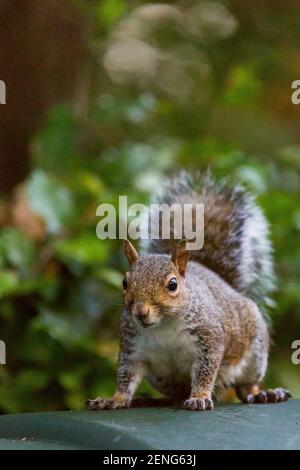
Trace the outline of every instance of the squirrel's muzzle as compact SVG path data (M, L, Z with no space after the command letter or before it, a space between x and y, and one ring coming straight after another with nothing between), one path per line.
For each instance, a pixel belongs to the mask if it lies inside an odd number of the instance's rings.
M139 300L139 301L133 303L131 307L131 311L135 321L141 327L145 328L159 324L162 318L159 312L158 308L150 303Z
M149 309L147 308L143 305L137 305L135 311L135 313L136 317L140 320L144 320L149 314Z
M139 323L141 325L144 327L150 326L152 323L149 306L146 305L142 303L138 303L136 304L135 304L133 309L133 313L136 319Z

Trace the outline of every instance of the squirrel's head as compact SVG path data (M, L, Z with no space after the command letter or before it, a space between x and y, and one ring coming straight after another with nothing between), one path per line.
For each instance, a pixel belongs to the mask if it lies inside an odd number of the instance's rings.
M131 312L135 322L141 327L153 327L166 318L175 317L179 315L183 307L186 296L185 281L184 277L189 256L185 241L180 241L171 256L165 255L152 255L140 256L129 241L125 239L124 246L124 251L130 266L130 271L126 275L123 281L124 295L124 303Z

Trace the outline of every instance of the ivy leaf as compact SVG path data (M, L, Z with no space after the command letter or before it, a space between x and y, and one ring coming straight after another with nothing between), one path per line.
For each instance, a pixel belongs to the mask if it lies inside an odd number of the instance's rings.
M41 170L34 171L29 180L26 187L26 192L29 204L34 212L35 212L45 221L48 230L50 234L56 234L62 231L66 226L71 224L75 214L75 209L72 194L66 187L60 184L54 179Z
M95 264L102 263L107 259L107 249L103 241L98 239L94 233L84 232L70 239L62 240L57 243L57 251L59 255L63 260L67 261L75 261L82 264L87 265L91 265Z

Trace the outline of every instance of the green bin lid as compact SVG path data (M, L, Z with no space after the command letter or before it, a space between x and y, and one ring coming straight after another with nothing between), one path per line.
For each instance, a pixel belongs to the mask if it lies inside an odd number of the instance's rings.
M140 408L112 411L35 413L4 415L0 417L0 449L103 449L107 450L126 449L168 449L172 450L207 449L300 449L300 400L291 400L285 403L261 405L250 405L236 404L216 406L214 411L199 412L168 408Z

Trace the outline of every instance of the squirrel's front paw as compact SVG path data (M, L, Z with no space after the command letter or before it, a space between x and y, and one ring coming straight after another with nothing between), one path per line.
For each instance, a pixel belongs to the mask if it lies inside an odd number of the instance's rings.
M128 400L116 398L108 399L103 399L99 397L93 400L87 400L86 403L88 410L94 410L92 411L101 410L105 410L109 409L112 410L126 408L130 406L130 404Z
M193 410L198 410L203 411L208 410L212 410L214 406L213 403L212 399L208 398L203 398L203 399L195 397L191 397L184 402L184 406L186 409Z

